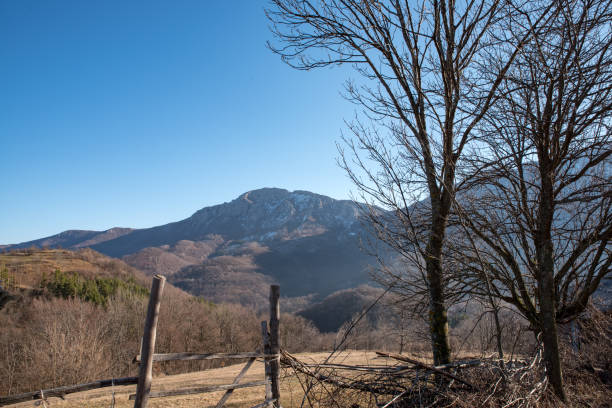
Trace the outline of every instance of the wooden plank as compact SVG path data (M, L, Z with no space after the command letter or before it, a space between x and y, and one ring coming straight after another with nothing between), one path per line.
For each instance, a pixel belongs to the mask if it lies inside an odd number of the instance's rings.
M206 354L198 353L176 353L154 354L153 359L154 362L167 361L175 361L202 360L225 359L237 359L260 358L271 358L276 357L276 355L256 352L247 352L243 353L204 353ZM136 356L133 361L140 362L140 356Z
M280 288L278 285L271 285L270 290L270 332L269 341L271 354L280 355L280 310L279 306ZM271 375L271 389L275 407L280 407L280 386L279 382L280 374L280 356L270 359L269 363Z
M235 378L232 384L236 385L237 384L238 384L243 377L251 366L255 360L255 358L251 358L245 365L240 372ZM219 401L216 406L216 408L222 408L225 403L229 398L233 392L233 388L226 391L226 392Z
M266 358L264 361L265 375L266 382L265 393L265 400L268 401L272 400L271 385L271 379L270 366L269 364L270 358ZM261 321L262 338L262 342L265 354L270 354L269 334L266 321Z
M265 385L265 380L252 382L239 384L214 385L196 388L179 390L153 392L149 394L149 398L165 397L205 393L228 390L233 389L237 389L260 386ZM135 394L131 394L129 398L131 400L135 398Z
M92 382L75 385L58 387L50 389L42 390L4 397L0 397L0 406L4 406L21 402L39 399L41 398L41 393L45 398L52 397L62 397L68 394L85 391L93 389L115 386L119 386L137 384L138 380L138 377L126 377L114 379L100 380Z
M156 336L156 331L159 313L162 292L165 282L165 277L161 275L156 275L153 279L152 287L147 312L142 343L142 350L141 354L143 359L139 367L139 377L138 381L134 408L146 408L148 401L152 380L152 367Z

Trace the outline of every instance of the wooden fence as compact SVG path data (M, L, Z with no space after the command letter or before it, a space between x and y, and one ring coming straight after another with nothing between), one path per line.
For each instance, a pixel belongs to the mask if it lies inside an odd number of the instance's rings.
M129 397L134 402L134 408L146 408L149 398L153 398L225 391L223 395L216 405L216 408L222 408L235 389L259 386L265 385L265 400L251 408L280 407L280 396L279 383L280 369L279 324L280 312L279 305L280 289L278 285L271 285L270 292L270 314L269 327L266 321L261 322L263 350L253 352L233 353L210 353L206 354L190 353L176 353L158 354L154 353L155 347L157 324L162 294L166 278L157 274L153 279L152 287L148 305L140 354L133 360L139 363L139 376L115 379L101 380L84 384L60 387L4 397L0 397L0 406L38 399L45 400L49 397L58 397L63 398L66 394L99 388L123 385L137 384L136 393ZM215 359L247 359L246 364L231 384L216 385L178 390L151 392L151 387L153 382L152 367L154 362L184 360L212 360ZM263 358L265 369L265 380L241 383L242 379L257 358Z

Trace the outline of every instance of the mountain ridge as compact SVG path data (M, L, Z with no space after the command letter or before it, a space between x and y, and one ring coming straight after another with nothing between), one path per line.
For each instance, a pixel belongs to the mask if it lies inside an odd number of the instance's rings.
M135 232L157 230L161 228L170 228L178 225L185 226L190 224L201 227L207 227L210 223L212 217L222 215L229 216L246 215L244 211L249 204L256 206L261 202L269 212L276 210L280 212L292 209L281 206L289 200L298 208L305 209L305 202L318 201L318 207L331 206L337 208L344 207L344 215L356 217L358 212L355 203L349 200L337 200L333 198L304 190L289 191L285 189L266 187L245 192L233 200L219 204L201 208L185 219L157 226L146 228L113 227L106 230L66 230L54 235L15 244L5 244L0 247L10 249L26 248L32 246L47 246L51 247L60 246L67 248L72 247L82 247L98 245ZM230 234L234 240L238 237L233 229ZM231 206L230 214L222 209ZM277 200L276 205L271 205L270 200ZM242 238L256 238L249 236L243 236ZM353 211L348 211L347 208L353 208ZM256 209L261 211L261 205ZM269 237L258 237L264 239ZM209 233L204 233L203 237ZM243 214L239 213L243 210Z
M322 195L302 190L290 191L278 188L264 188L249 191L228 202L202 208L183 220L145 229L113 228L103 231L70 230L48 237L15 245L9 245L3 250L28 247L33 245L74 249L88 247L109 256L119 258L148 274L162 273L179 286L197 295L212 296L214 301L237 300L237 294L263 288L271 282L282 284L284 295L293 296L317 295L324 296L336 290L349 288L368 282L368 270L376 260L360 251L360 240L367 232L363 225L359 205L349 200L338 200ZM230 286L236 280L236 288ZM203 282L211 278L214 282Z

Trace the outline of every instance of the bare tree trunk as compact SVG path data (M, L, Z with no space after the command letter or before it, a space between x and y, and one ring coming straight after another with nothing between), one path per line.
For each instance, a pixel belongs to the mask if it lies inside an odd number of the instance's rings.
M552 271L552 244L550 241L544 244L542 260L544 261L541 265L540 270L538 299L540 304L539 322L542 333L542 338L544 349L543 357L545 362L547 376L555 393L564 402L566 398L564 390L557 332L554 281Z
M542 270L542 276L539 283L540 289L539 293L540 309L540 326L542 330L542 338L544 349L544 359L546 366L547 376L551 384L556 395L562 400L566 400L563 383L561 364L559 350L556 319L555 320L554 290L552 274Z
M502 343L502 328L500 323L499 314L500 309L494 298L492 292L490 279L488 275L485 270L484 279L486 284L487 296L493 313L496 332L496 342L498 354L500 361L500 367L503 369L505 365L504 359L504 355Z
M427 257L425 261L429 290L429 323L431 336L434 365L450 364L450 345L448 337L448 322L447 313L444 301L444 288L442 262L443 231L445 230L435 223L444 222L434 217L434 226L426 251Z
M542 338L544 349L544 359L546 367L546 374L555 393L561 400L566 401L563 382L557 331L556 316L554 272L554 266L553 255L554 251L551 236L553 210L553 200L552 165L548 159L541 154L541 177L542 181L541 194L538 216L537 246L536 251L538 259L538 298L540 305L539 321L542 334Z
M494 320L496 328L496 340L497 346L498 356L500 360L500 366L503 368L505 364L504 359L504 355L502 343L502 330L499 318L499 309L496 305L492 305L493 309ZM493 299L491 297L491 303L493 303Z

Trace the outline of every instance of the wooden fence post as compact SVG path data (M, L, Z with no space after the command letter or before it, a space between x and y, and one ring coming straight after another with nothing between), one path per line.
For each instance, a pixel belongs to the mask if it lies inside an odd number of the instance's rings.
M272 401L271 384L270 358L264 358L264 364L266 384L265 389L265 401ZM263 351L264 354L267 355L271 354L270 349L269 336L268 329L266 321L262 321L261 324L262 335Z
M160 306L161 296L166 278L161 275L155 275L153 280L142 341L138 381L134 408L145 408L147 405L151 388L152 378L152 367L156 336L156 330Z
M280 391L279 387L280 367L280 346L279 342L280 334L280 328L279 324L280 314L279 302L280 292L280 287L277 285L271 285L270 290L270 332L269 341L271 354L275 354L277 356L270 360L271 389L274 407L280 407Z

